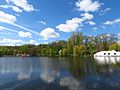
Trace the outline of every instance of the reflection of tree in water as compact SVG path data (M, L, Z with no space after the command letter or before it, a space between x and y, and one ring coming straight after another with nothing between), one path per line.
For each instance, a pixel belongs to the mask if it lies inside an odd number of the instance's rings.
M94 62L91 60L85 58L79 57L73 57L72 60L69 60L70 68L70 72L75 76L81 79L88 75L90 75L95 71L94 66Z
M102 88L106 88L103 90L107 90L105 89L112 87L116 88L120 86L119 81L120 83L120 78L119 80L120 74L120 63L106 64L99 64L95 62L93 58L87 58L73 57L75 58L71 58L69 61L70 67L69 69L75 80L75 78L77 78L81 80L80 83L81 83L80 86L82 85L83 89L84 87L91 90L95 89L96 90L97 88L101 88L99 89L102 90ZM67 80L66 78L64 81ZM115 88L114 90L116 90Z
M102 76L107 77L111 75L116 74L119 70L120 72L120 63L112 64L99 64L95 62L93 58L89 57L88 58L86 57L87 58L81 57L74 57L70 59L69 62L70 66L69 69L72 74L76 77L80 79L82 79L87 76L95 75L99 75Z
M95 57L96 68L96 72L100 75L104 76L105 77L112 76L116 74L118 74L118 73L120 70L120 57L97 57L96 59Z
M101 64L103 65L99 64L101 65L97 64L96 67L96 72L100 75L104 76L105 77L112 76L119 73L117 72L120 72L120 63L116 63L114 64Z

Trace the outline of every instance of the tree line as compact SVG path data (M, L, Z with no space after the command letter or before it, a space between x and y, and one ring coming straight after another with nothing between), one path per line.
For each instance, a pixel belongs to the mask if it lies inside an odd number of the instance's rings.
M47 44L34 45L28 44L20 46L0 46L0 56L4 56L8 55L15 56L23 55L24 53L24 55L37 56L75 56L88 55L92 55L97 52L100 51L113 50L120 51L120 46L118 42L117 36L114 34L108 34L106 33L94 36L87 36L82 34L84 33L80 32L74 32L71 36L67 41L63 40L57 41Z

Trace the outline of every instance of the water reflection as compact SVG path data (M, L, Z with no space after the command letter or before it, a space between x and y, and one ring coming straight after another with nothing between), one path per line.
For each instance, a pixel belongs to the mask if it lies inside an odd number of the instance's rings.
M0 58L0 90L10 89L11 87L11 90L55 90L91 90L95 89L104 90L114 89L112 90L120 89L120 67L119 58L109 58L102 59L104 58L95 59L95 61L93 57L59 57L54 58L44 57L36 57L28 58L30 57L24 58L16 58L13 57L9 58ZM114 59L111 61L115 61L114 63L110 62L110 59ZM107 62L108 61L111 63L103 63L103 61Z
M94 58L90 57L82 58L84 57L74 57L72 58L69 60L68 60L70 68L69 66L69 70L73 76L81 80L85 78L86 77L95 75L106 76L107 76L112 73L114 74L119 72L120 70L120 61L119 63L120 58L117 57L116 59L115 57L110 59L109 57L109 61L111 63L109 63L103 63L103 57L101 62L101 58L98 59L98 58L94 60ZM110 61L112 61L112 59L116 61L115 63L112 63ZM105 58L104 60L106 60Z
M34 59L38 59L37 63L36 63L32 61L31 62L31 58L10 58L13 60L9 60L9 58L4 58L4 60L0 60L0 74L15 74L17 75L17 79L19 80L23 80L30 79L32 72L36 71L34 70L37 69L36 73L37 72L40 72L37 74L40 74L40 78L44 80L44 81L49 83L54 81L57 76L59 76L60 72L59 71L59 67L60 67L59 63L55 62L54 60L50 60L50 58L36 58Z
M14 60L10 60L7 58L4 59L6 60L2 59L4 60L0 60L0 73L3 74L7 74L7 73L11 74L9 73L13 74L17 74L17 78L18 80L29 79L31 75L32 69L32 63L25 60L27 58L22 58L22 60L20 60L20 57L17 61L16 59L18 58L10 58Z
M120 84L118 84L120 81L120 79L117 77L120 77L120 67L119 58L110 58L108 59L107 60L114 59L111 61L115 61L113 62L107 63L103 63L103 60L102 63L99 63L100 59L98 60L97 58L97 60L89 57L84 58L80 57L73 57L73 59L72 57L70 61L69 59L70 68L69 69L71 73L72 77L73 75L75 80L79 80L79 88L80 87L82 88L80 89L86 90L100 89L101 90L108 90L110 89L115 90L120 89ZM71 79L72 78L69 78L65 79L65 81L70 81ZM79 89L73 89L75 90L79 90ZM74 85L77 88L78 86ZM105 59L103 59L105 60L107 59Z
M51 60L49 59L51 58L43 58L45 59L41 59L40 64L41 68L40 66L41 70L41 71L40 75L41 79L48 83L54 82L55 78L57 78L59 75L60 74L59 69L59 63L55 63L55 61Z
M66 86L70 89L68 90L84 90L84 88L81 84L80 81L71 76L67 77L65 77L60 80L60 85L64 87Z
M16 67L18 75L17 76L18 80L30 79L29 78L31 77L32 69L32 63L25 60L25 58L23 58L22 63L20 60L17 64L17 67Z
M113 64L120 62L120 57L95 57L96 62L99 64L110 64L115 63Z
M95 71L95 65L93 64L95 64L93 60L93 58L89 58L77 57L73 57L70 61L69 59L70 69L70 70L72 74L80 79L84 78L85 76L93 74Z

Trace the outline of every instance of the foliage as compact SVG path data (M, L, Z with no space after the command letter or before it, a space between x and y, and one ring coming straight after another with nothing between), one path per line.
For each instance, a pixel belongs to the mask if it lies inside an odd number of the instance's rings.
M117 38L115 34L108 34L106 33L95 36L90 36L82 35L84 34L80 32L77 32L73 33L71 37L67 40L69 41L59 40L61 41L55 41L49 44L41 44L37 46L28 44L21 46L0 46L0 56L9 55L14 56L25 54L25 55L27 54L33 56L35 55L40 56L59 56L57 55L64 56L69 56L73 55L76 56L87 55L91 55L99 51L104 50L115 50L120 51L120 46L117 42Z
M120 45L116 43L114 43L109 46L109 50L113 50L120 51Z

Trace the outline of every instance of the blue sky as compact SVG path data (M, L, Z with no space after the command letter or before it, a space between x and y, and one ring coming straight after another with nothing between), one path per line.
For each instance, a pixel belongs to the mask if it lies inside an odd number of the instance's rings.
M86 35L95 35L103 33L114 33L117 35L120 31L120 10L119 12L120 7L119 2L120 4L120 0L0 0L0 45L4 45L8 46L9 45L13 45L34 44L39 45L37 44L49 43L53 41L60 40L66 40L70 37L73 32L82 32Z

